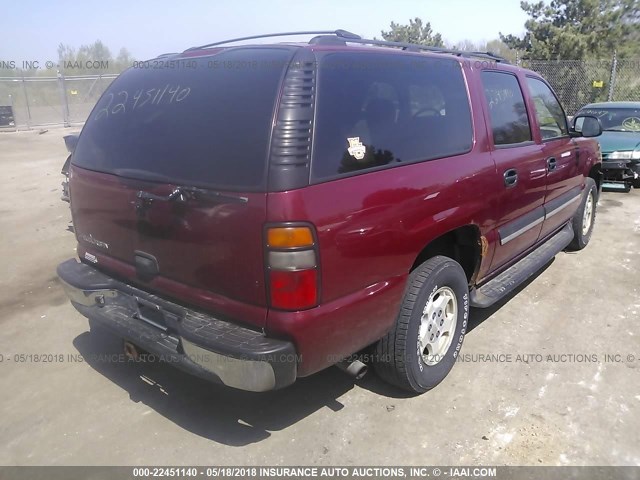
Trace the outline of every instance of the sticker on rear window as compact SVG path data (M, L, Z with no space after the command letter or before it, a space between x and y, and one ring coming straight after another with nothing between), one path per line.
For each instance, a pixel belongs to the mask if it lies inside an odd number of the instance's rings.
M640 118L636 117L630 117L625 119L622 123L622 127L626 130L631 131L640 131Z
M348 149L349 154L358 160L360 160L364 158L366 152L366 148L361 142L359 137L351 137L346 139L350 145Z

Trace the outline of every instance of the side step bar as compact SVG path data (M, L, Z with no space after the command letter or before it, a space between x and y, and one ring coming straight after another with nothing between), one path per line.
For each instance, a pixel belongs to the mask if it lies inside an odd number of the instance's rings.
M550 261L555 255L565 249L574 237L574 232L571 224L567 224L564 228L531 253L496 277L479 288L470 290L470 303L472 307L481 308L489 307L512 292Z

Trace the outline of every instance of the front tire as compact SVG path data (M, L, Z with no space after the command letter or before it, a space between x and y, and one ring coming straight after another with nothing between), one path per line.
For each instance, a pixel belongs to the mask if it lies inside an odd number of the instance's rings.
M469 313L469 298L467 278L461 266L453 259L443 256L435 256L417 267L409 276L408 284L394 328L376 344L374 369L382 379L396 386L414 393L422 393L434 387L444 379L454 365L462 345L467 328Z
M574 238L570 244L568 249L576 251L585 248L589 242L592 234L595 222L598 196L597 186L595 182L592 178L587 178L583 198L580 205L573 218L572 222L574 233Z

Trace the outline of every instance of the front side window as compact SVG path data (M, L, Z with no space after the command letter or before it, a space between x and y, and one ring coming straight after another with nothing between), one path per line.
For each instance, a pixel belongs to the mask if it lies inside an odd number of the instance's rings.
M495 145L509 145L522 143L532 140L530 127L523 95L517 79L514 75L498 72L484 71L482 77L484 91L489 110L492 131Z
M543 82L534 78L528 77L527 81L532 97L534 101L536 117L540 128L541 136L543 140L560 137L568 135L568 131L566 117L560 104L550 88Z
M319 62L317 105L312 166L312 179L320 180L365 170L451 156L468 152L471 148L473 137L469 100L460 65L455 59L436 59L411 55L347 53L329 53Z

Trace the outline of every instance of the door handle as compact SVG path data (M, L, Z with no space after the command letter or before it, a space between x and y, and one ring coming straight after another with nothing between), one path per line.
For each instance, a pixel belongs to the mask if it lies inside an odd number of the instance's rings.
M551 157L547 159L547 168L549 172L550 172L556 169L557 163L556 159L555 157Z
M504 179L504 183L507 188L511 188L515 186L517 184L518 176L517 171L514 169L509 169L504 172L503 177Z

